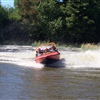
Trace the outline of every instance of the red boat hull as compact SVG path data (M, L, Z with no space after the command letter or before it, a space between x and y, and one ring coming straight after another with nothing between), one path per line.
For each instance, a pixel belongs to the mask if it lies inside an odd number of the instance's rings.
M35 60L37 63L50 64L55 62L59 60L60 60L60 53L58 52L49 52L51 53L44 54L35 58Z

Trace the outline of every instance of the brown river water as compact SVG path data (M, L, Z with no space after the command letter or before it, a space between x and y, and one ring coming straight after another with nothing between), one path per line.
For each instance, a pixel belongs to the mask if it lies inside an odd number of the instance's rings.
M31 46L21 46L7 45L3 45L5 46L0 46L0 100L100 100L100 50L86 50L84 51L78 48L58 48L61 54L61 56L62 60L55 63L49 66L43 66L45 65L35 63L34 59L35 55L35 48Z

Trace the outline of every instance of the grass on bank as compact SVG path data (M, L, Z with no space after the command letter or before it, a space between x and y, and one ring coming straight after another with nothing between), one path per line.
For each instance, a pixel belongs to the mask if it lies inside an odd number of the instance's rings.
M55 43L57 47L75 47L76 45L77 44L72 44L60 43L62 42L57 43L53 42L54 43ZM41 41L43 42L39 41L38 42L36 41L32 43L32 46L38 46L44 44L52 43L52 42L46 41Z
M57 47L66 48L66 47L73 48L80 48L84 50L95 50L100 49L100 43L96 44L92 43L86 43L82 44L72 43L74 44L70 43L66 43L58 42L56 43L55 43ZM38 41L31 42L27 42L19 41L21 42L11 41L12 42L6 41L6 42L2 44L4 45L33 45L31 46L36 47L40 45L50 43L49 41L40 41L36 42Z
M90 49L91 50L95 50L100 49L100 44L88 43L84 44L83 45L82 43L81 48L86 50Z
M100 49L100 44L88 43L83 44L79 44L75 43L76 44L67 43L63 43L59 42L61 43L56 43L57 47L62 47L63 48L67 47L74 48L72 47L79 48L80 48L84 50L95 50ZM38 46L44 44L51 43L48 41L41 41L43 42L39 41L38 42L34 41L36 42L32 43L32 46Z

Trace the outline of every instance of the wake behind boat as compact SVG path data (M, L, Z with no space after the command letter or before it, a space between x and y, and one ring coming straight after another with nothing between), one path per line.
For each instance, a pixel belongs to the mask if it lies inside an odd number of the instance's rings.
M60 60L60 54L57 49L55 43L49 43L47 44L42 45L38 47L37 47L36 51L36 55L35 59L36 63L50 64L51 64L59 60Z

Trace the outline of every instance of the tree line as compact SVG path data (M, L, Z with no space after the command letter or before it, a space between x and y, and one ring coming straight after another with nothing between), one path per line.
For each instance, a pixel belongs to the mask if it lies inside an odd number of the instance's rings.
M4 32L4 36L7 40L10 36L11 37L15 40L17 38L21 38L22 40L37 41L41 41L45 40L46 41L63 42L68 43L66 42L75 43L81 43L92 42L96 43L100 42L100 36L99 32L100 26L100 0L63 0L63 2L59 2L59 0L14 0L14 4L15 8L13 8L5 9L4 7L0 6L0 30L4 29L8 23L11 25L11 23L16 23L15 25L18 29L18 31L11 33ZM2 33L1 31L0 35Z

